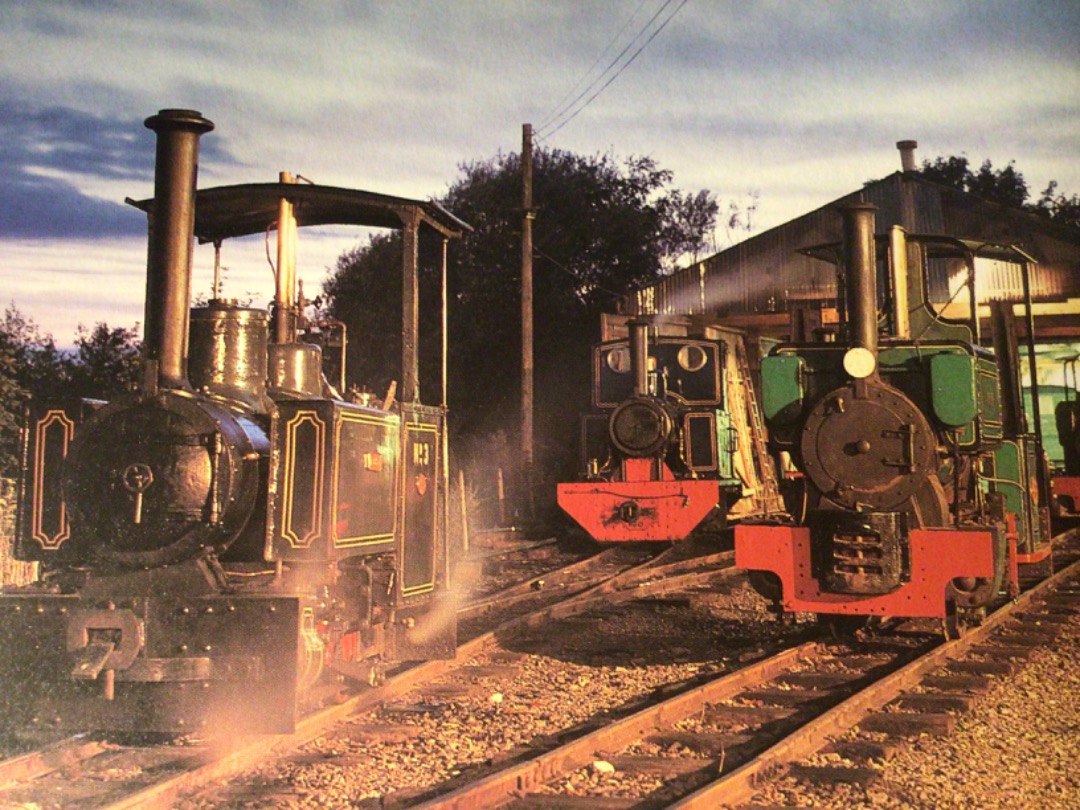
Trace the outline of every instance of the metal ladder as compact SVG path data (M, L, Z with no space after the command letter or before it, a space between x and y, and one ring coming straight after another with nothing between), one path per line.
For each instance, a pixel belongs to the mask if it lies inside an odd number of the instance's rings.
M737 371L741 379L746 401L753 453L762 487L761 501L765 513L781 512L784 508L777 478L776 467L768 452L765 428L755 388L749 367L744 336L736 340L735 355Z

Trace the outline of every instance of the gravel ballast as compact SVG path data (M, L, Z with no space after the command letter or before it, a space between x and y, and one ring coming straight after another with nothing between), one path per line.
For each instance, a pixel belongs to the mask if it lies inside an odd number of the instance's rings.
M888 763L873 763L882 773L882 780L866 788L852 784L812 786L787 777L757 794L754 803L854 810L873 808L920 810L959 808L966 810L1074 810L1080 806L1080 616L1073 616L1052 647L1038 649L1016 674L1002 678L958 722L956 730L947 737L923 737L903 747Z

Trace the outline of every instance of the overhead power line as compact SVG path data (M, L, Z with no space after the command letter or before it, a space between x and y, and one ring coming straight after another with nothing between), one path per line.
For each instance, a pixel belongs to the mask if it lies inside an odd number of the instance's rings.
M607 68L568 104L562 105L562 112L547 116L548 123L538 129L538 133L542 133L542 138L550 137L564 127L586 108L631 65L642 52L664 29L686 4L690 0L682 0L637 48L625 61L620 62L627 53L675 0L666 0L663 4L635 36L609 64ZM611 70L615 71L599 88L586 97Z
M611 67L611 63L586 87L577 96L573 96L613 48L637 17L641 10L649 0L642 0L619 30L611 39L587 70L556 104L550 113L537 124L537 129L542 129L566 111L571 106L583 97ZM641 31L634 38L640 37Z

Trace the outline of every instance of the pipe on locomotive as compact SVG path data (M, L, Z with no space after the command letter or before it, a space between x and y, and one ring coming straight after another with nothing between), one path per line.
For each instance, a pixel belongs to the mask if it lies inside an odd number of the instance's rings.
M190 390L187 374L187 352L199 137L214 128L214 124L194 110L166 109L147 119L144 125L157 134L154 198L150 212L149 227L143 358L148 369L157 368L153 387Z
M634 396L638 398L649 396L648 373L648 334L649 322L644 320L632 320L628 322L629 334L630 361L634 387Z
M272 320L272 332L275 344L292 344L297 340L298 320L295 304L296 300L296 259L297 227L293 204L285 198L281 198L279 205L279 215L277 224L278 238L276 289ZM278 179L281 184L296 184L296 178L288 172L281 172Z
M875 248L874 235L876 206L864 203L842 206L843 228L842 258L844 270L849 327L849 343L854 348L864 348L876 357L878 349L877 293Z

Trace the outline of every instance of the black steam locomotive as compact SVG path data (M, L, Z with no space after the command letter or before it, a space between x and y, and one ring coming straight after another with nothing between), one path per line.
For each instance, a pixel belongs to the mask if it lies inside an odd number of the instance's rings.
M343 675L372 682L385 662L454 655L454 611L444 609L446 565L444 406L422 406L417 398L417 241L422 226L451 239L468 227L434 204L345 189L284 182L196 189L198 142L214 125L195 111L165 110L145 122L157 135L155 197L134 204L148 213L150 231L142 384L137 392L112 402L36 402L28 414L16 555L40 563L37 583L0 596L0 712L9 724L75 729L198 732L210 725L261 732L289 732L304 702L321 697ZM404 242L403 365L399 402L366 406L346 401L325 381L318 348L297 339L303 307L296 295L295 248L297 226L335 223L401 228ZM216 299L189 312L193 235L220 248L222 240L277 229L277 292L271 313Z
M600 543L684 540L702 522L720 526L728 517L775 512L782 508L772 466L764 444L757 402L750 382L744 334L731 328L667 318L637 318L624 324L604 323L619 333L593 347L592 412L582 415L582 480L558 484L558 505Z
M881 240L887 262L877 267L873 206L858 205L844 209L844 245L808 249L810 254L836 262L843 269L847 324L838 341L779 345L762 363L763 409L773 449L790 457L801 483L788 522L737 526L736 565L751 570L756 587L782 610L858 616L958 617L971 623L1005 589L1017 589L1019 566L1041 564L1049 558L1048 485L1036 413L1029 431L1020 384L1017 331L1011 303L991 302L993 350L982 346L975 270L982 259L1005 263L1026 274L1028 257L1016 248L935 236L908 235L899 226ZM929 303L924 276L935 261L967 292L970 306L966 318L949 320ZM878 287L885 293L880 317Z

